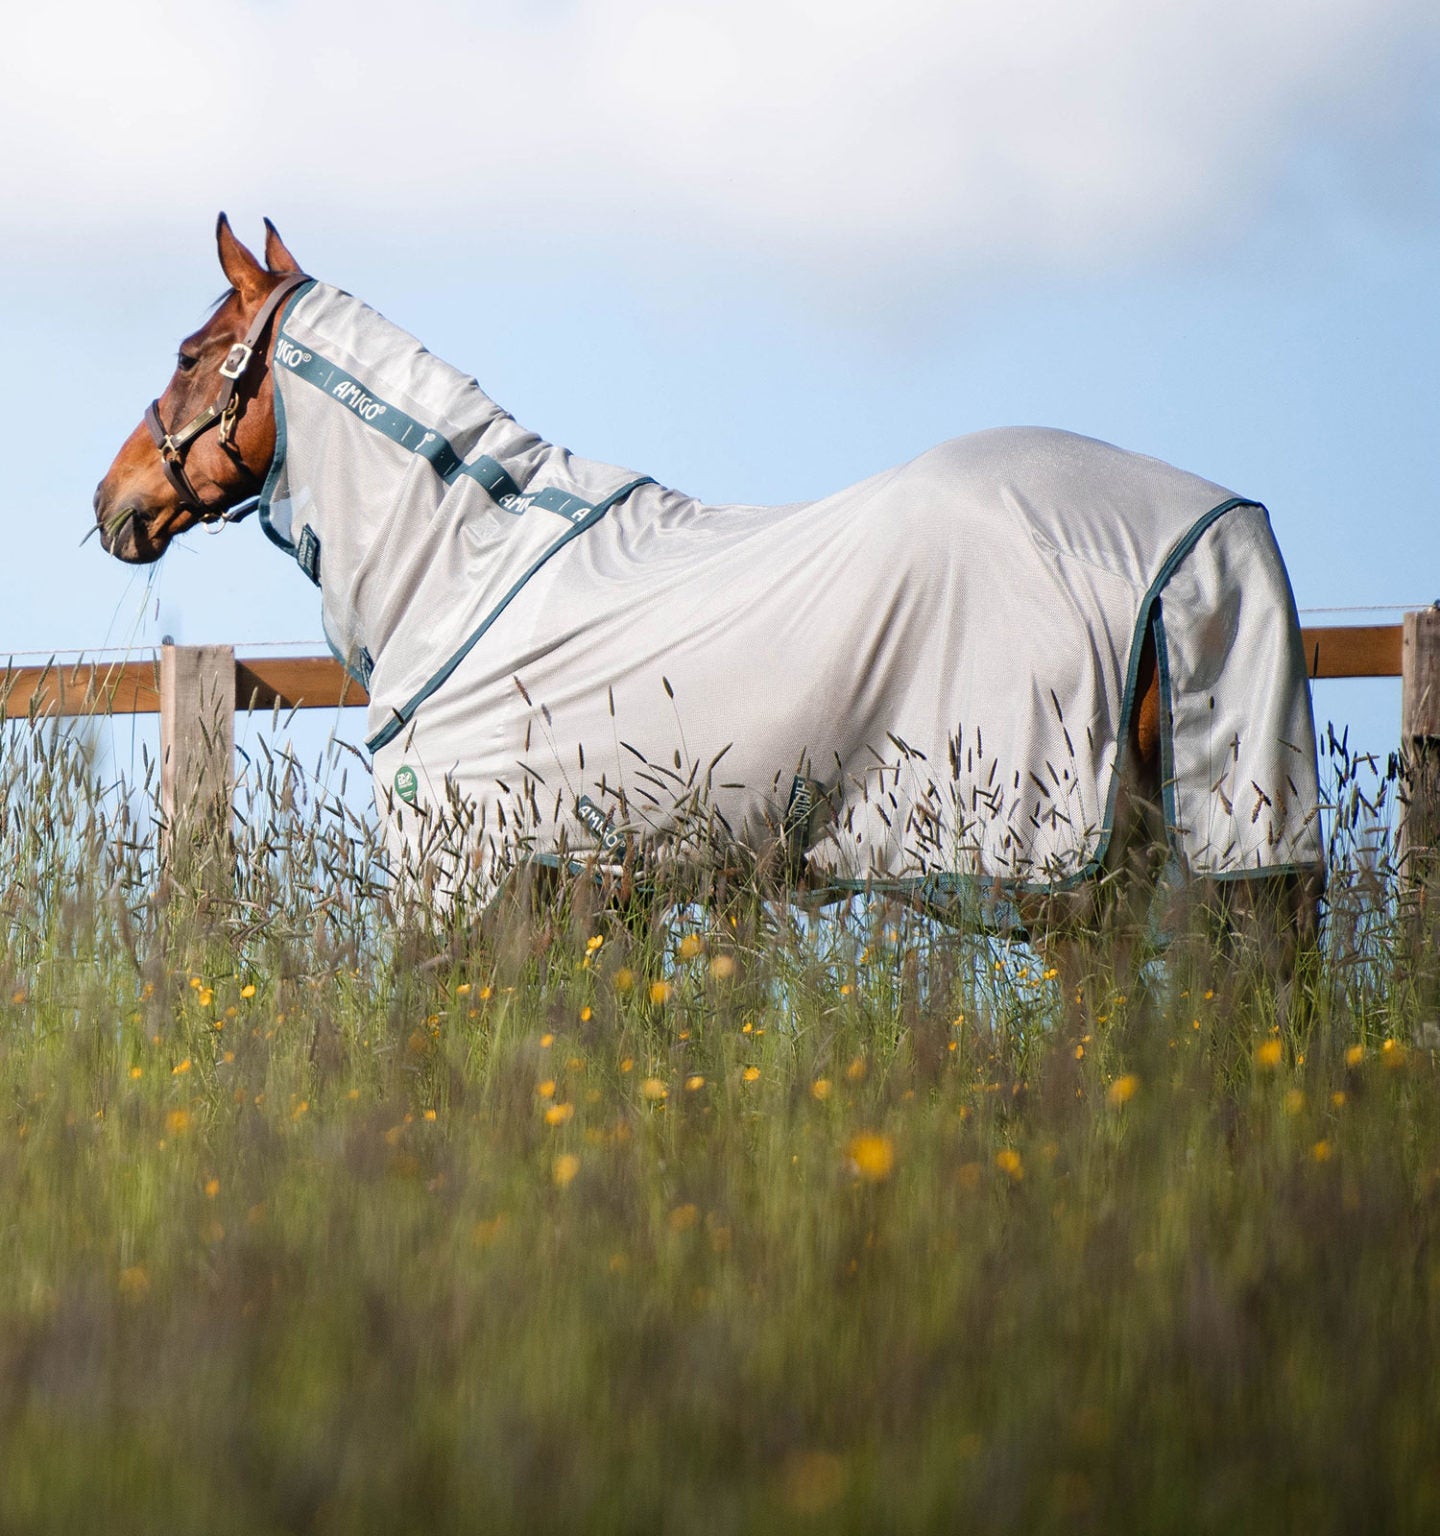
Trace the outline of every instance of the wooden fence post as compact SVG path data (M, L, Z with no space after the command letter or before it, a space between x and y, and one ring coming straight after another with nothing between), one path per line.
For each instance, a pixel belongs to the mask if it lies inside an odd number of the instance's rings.
M1402 646L1402 751L1408 767L1407 803L1401 827L1400 865L1408 880L1423 887L1431 884L1437 872L1437 852L1440 848L1440 603L1428 609L1404 614Z
M228 869L233 809L236 672L233 647L220 645L186 647L167 645L161 647L160 682L161 803L166 825L165 838L166 858L173 864Z

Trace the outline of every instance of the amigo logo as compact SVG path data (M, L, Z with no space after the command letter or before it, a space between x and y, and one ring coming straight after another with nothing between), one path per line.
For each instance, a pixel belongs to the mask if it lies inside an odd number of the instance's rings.
M275 349L275 358L283 365L292 369L296 369L313 360L313 354L299 347L286 337L282 335L277 341Z
M368 395L358 383L350 379L345 379L334 385L331 391L333 396L363 420L373 423L387 408L385 403Z
M625 841L623 833L614 827L610 817L587 796L581 796L577 803L578 818L598 841L603 852L613 854L623 850Z
M781 843L792 877L798 878L804 867L805 855L815 835L815 823L818 813L828 805L823 784L797 773L793 778L789 797L781 828Z

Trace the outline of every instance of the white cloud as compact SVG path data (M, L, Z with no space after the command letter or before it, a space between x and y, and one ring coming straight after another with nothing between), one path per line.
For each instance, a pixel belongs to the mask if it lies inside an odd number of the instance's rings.
M209 217L216 207L317 203L330 215L398 214L505 238L516 229L564 240L644 241L820 268L1026 262L1070 267L1169 244L1242 216L1278 179L1309 134L1345 132L1384 111L1402 132L1432 81L1414 62L1440 56L1440 16L1431 0L898 0L882 5L853 0L585 0L548 4L301 0L263 4L139 0L30 9L11 29L0 65L0 205L11 236L83 227L122 241L148 218Z

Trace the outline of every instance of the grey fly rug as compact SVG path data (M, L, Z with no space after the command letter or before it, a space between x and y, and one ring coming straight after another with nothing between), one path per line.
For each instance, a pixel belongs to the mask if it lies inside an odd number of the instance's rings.
M468 379L353 297L317 282L288 301L274 351L278 441L260 508L263 526L321 588L324 624L335 654L370 690L369 738L379 810L395 849L441 859L449 878L489 882L517 856L616 864L629 850L686 849L697 836L761 855L777 851L822 887L882 882L935 900L970 887L1055 888L1095 874L1107 849L1142 640L1153 623L1162 684L1166 811L1174 851L1188 872L1225 878L1317 867L1321 861L1315 740L1301 638L1289 584L1263 506L1161 462L1066 432L1018 427L966 435L820 501L784 506L707 505L623 469L581 459L523 429Z

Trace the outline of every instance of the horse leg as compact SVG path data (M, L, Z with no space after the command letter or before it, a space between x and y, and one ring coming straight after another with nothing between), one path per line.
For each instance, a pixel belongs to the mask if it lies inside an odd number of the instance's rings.
M1128 992L1136 981L1137 957L1143 952L1154 894L1169 854L1162 792L1160 691L1153 632L1146 632L1137 675L1138 702L1120 755L1114 824L1099 877L1083 889L1039 898L1021 914L1049 963L1058 971L1067 1017L1075 1029L1093 1016L1106 991ZM1281 1020L1291 1013L1298 973L1318 943L1318 905L1324 887L1321 873L1287 871L1230 881L1195 880L1185 892L1193 944L1190 985L1253 997L1257 986L1274 987Z
M1207 987L1230 996L1239 1006L1228 1010L1244 1027L1235 1047L1243 1054L1248 1050L1257 1001L1274 999L1274 1021L1283 1025L1293 1017L1307 960L1318 952L1318 908L1324 880L1320 872L1285 871L1226 881L1201 881L1197 893L1201 955Z
M1105 990L1127 991L1134 984L1137 957L1144 947L1154 893L1167 856L1161 781L1161 731L1159 681L1154 634L1147 630L1141 649L1136 685L1137 706L1129 723L1116 768L1118 778L1111 834L1098 876L1077 890L1047 895L1022 904L1022 916L1050 966L1057 970L1070 1029L1079 1033L1101 1005Z

